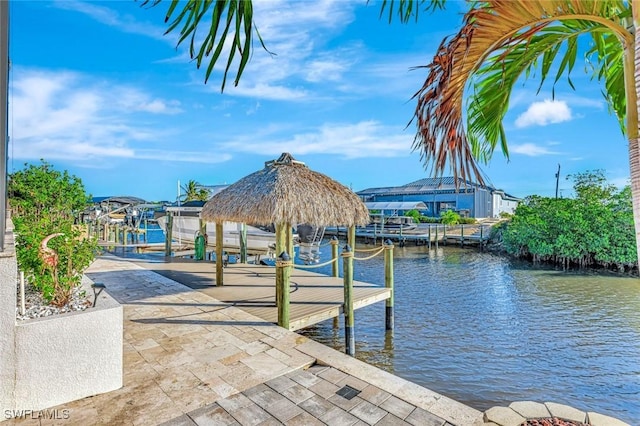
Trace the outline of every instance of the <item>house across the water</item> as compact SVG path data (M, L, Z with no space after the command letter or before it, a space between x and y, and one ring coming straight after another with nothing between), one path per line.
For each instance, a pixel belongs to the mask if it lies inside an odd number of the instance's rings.
M426 178L400 186L371 188L356 192L366 203L396 203L401 202L408 207L413 203L424 203L424 209L421 204L417 209L423 216L438 217L445 211L452 210L464 217L483 218L497 218L502 213L513 214L520 200L500 189L463 180L459 178L457 188L453 177L443 177L441 178ZM396 209L394 213L402 216L406 211Z

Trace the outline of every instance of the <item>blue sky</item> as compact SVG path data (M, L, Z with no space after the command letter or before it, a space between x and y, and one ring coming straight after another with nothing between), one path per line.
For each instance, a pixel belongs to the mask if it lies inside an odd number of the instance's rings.
M231 84L220 94L220 73L215 72L208 84L183 47L176 49L176 35L162 36L166 28L163 20L169 1L147 10L132 0L99 2L61 1L13 1L10 5L10 119L9 172L19 169L26 163L38 163L41 158L81 178L92 196L131 195L149 200L176 199L178 182L193 180L207 185L229 184L259 169L284 152L357 191L371 187L401 185L430 175L417 154L410 151L416 128L407 126L416 104L410 99L425 79L424 70L411 68L429 63L442 37L456 33L465 3L449 1L446 12L422 16L418 23L403 24L379 18L380 5L363 1L261 1L255 3L255 21L272 56L257 46L238 87ZM603 168L612 184L625 185L629 175L627 143L614 116L610 115L598 84L585 75L581 64L571 74L577 91L559 85L554 101L549 90L536 95L537 83L532 80L515 88L505 122L511 155L507 161L499 151L483 169L491 184L521 198L532 193L551 197L555 192L555 174L558 164L562 166L561 194L571 196L571 182L564 179L567 174Z

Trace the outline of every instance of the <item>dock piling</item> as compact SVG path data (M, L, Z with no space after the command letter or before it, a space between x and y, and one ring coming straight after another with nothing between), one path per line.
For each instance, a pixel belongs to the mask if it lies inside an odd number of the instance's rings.
M343 261L344 300L344 305L343 309L345 321L345 339L346 355L355 356L354 316L353 299L353 252L348 243L344 248L342 253Z
M240 242L239 240L240 252L240 263L246 264L248 255L247 250L247 226L245 222L240 224L239 236Z
M394 246L391 240L386 240L385 245L384 257L385 273L385 287L390 289L390 297L386 300L385 321L385 326L386 330L394 330L394 284L393 261L393 252Z
M223 222L216 222L215 224L216 232L215 230L216 240L215 248L216 256L216 286L223 286L223 268L224 264L223 239Z
M339 275L339 266L337 261L339 252L338 244L339 246L339 241L337 236L332 237L332 238L330 242L332 249L332 261L333 259L332 268L332 276L337 278Z
M172 242L173 216L172 212L167 212L166 236L165 243L165 257L170 257L171 255L172 250L171 246Z

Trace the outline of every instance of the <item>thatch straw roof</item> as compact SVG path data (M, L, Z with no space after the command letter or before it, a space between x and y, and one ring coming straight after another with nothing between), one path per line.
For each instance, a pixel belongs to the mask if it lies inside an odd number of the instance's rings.
M303 223L318 226L340 226L365 225L370 221L367 207L353 191L323 174L310 170L304 163L297 161L288 153L283 153L278 160L266 162L264 168L243 178L215 195L204 205L201 215L203 219L213 222L231 221L261 225L289 223L294 226Z

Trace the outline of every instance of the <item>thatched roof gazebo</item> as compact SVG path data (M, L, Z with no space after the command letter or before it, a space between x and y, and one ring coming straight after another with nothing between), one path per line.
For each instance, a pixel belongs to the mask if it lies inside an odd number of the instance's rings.
M227 221L264 225L276 224L276 231L277 279L282 273L286 276L276 280L276 296L279 314L279 324L288 328L288 324L280 323L280 310L286 308L288 318L288 274L292 264L290 260L293 255L292 227L301 224L316 226L346 226L352 228L357 225L366 225L369 221L368 209L359 197L350 189L325 175L311 170L303 162L297 161L288 153L284 153L276 160L266 162L264 168L243 178L215 195L205 204L201 213L202 219L216 223L216 259L222 259L222 222ZM216 262L216 285L222 285L222 262Z
M311 170L302 162L296 161L289 153L284 153L276 160L266 162L264 168L243 178L212 197L204 206L202 212L203 219L214 222L229 221L266 225L282 223L295 224L305 223L315 226L342 226L365 225L369 222L369 215L366 206L355 193L345 186L323 174Z

